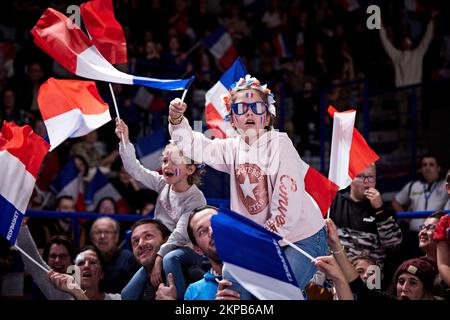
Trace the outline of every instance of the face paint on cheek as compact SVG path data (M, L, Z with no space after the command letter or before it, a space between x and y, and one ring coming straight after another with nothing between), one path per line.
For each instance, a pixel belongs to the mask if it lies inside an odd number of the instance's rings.
M180 171L179 168L176 168L175 171L175 175L178 176L180 175Z
M254 94L253 96L253 92L246 92L245 95L246 98L253 98Z

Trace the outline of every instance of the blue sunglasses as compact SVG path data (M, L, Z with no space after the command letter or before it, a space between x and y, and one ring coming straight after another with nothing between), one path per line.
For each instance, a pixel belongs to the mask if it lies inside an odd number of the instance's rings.
M267 111L267 105L263 102L257 102L251 103L239 102L237 103L232 103L231 107L233 111L236 115L242 115L247 113L250 107L254 114L259 115L265 114Z

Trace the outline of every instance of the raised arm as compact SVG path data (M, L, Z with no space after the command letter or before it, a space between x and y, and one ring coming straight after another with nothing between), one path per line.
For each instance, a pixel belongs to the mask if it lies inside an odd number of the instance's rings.
M400 50L394 47L388 38L386 32L386 28L385 30L384 24L382 24L379 33L381 42L387 54L388 54L392 61L397 61L400 57Z
M226 139L216 139L212 140L207 138L202 133L193 131L187 120L183 115L186 109L186 103L181 103L181 99L178 98L171 101L169 108L169 131L172 138L185 156L200 163L205 163L217 170L229 173L233 169L234 155L233 147L235 139L230 138Z
M164 187L166 183L162 175L155 171L150 170L146 168L137 160L136 156L136 152L134 147L129 140L128 127L123 121L116 118L116 134L120 140L123 134L123 140L119 144L119 151L125 170L136 180L140 182L149 188L159 193Z

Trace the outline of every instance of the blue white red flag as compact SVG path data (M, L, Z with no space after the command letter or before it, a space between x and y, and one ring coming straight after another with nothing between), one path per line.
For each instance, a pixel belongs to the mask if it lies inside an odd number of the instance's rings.
M212 216L211 223L216 249L219 256L226 264L227 269L234 278L247 290L260 300L303 300L303 295L298 286L290 266L282 249L278 242L281 237L267 230L261 226L237 213L226 209L220 209L218 214Z
M56 198L63 196L69 196L73 198L76 204L76 211L86 211L84 199L84 194L83 181L82 174L77 167L74 159L70 159L66 164L61 170L60 172L53 181L50 187L51 191L56 195Z
M238 56L238 54L234 46L231 36L224 27L220 26L217 30L212 33L203 40L206 45L211 53L223 68L229 68Z
M112 66L101 54L89 38L79 27L63 14L49 7L43 14L31 31L34 37L35 44L48 54L69 71L81 77L95 80L132 85L136 84L164 90L183 90L188 88L193 79L184 79L166 80L135 76L121 72Z
M13 123L10 123L5 121L0 132L0 227L0 233L9 241L13 244L15 243L22 219L25 213L36 182L36 178L43 160L48 152L50 145L38 135L27 125L20 127Z
M159 128L159 130L154 131L151 135L141 138L136 141L136 150L137 156L142 165L146 168L150 170L157 171L161 169L161 161L162 153L167 141L166 137L163 130Z
M217 138L225 138L233 136L234 130L226 118L227 112L224 106L222 105L221 96L227 94L229 89L233 83L239 80L240 78L244 78L247 73L246 69L240 58L237 58L229 69L225 72L217 83L209 90L207 92L205 96L206 103L205 104L205 114L206 122L209 128L217 130L217 134L213 134Z
M93 211L97 206L100 200L106 197L111 197L115 202L117 208L122 208L128 207L125 201L122 196L117 190L103 173L98 169L97 169L95 174L90 182L89 182L85 196L85 200L87 207L88 211ZM119 212L122 213L130 213L128 212Z

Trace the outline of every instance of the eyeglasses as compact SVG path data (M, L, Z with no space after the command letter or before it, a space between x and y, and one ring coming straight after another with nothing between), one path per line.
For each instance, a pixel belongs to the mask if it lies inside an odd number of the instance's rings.
M435 229L436 225L434 224L427 224L429 225L422 224L424 225L420 225L419 228L420 231L424 229L427 231L431 231Z
M102 235L103 234L107 236L108 236L118 233L115 231L94 231L93 234L94 236L98 237Z
M374 176L370 176L358 175L354 178L357 180L361 182L365 182L367 180L368 183L374 183L376 181L376 177Z
M232 103L231 107L233 111L236 115L242 115L247 113L250 108L254 114L259 115L265 114L267 111L267 105L263 102L257 102L251 103L240 102L236 103Z

